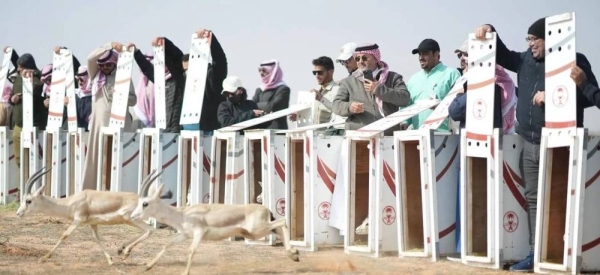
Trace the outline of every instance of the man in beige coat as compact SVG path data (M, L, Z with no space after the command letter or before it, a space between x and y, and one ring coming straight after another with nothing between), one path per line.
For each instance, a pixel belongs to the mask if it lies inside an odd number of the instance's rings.
M117 68L118 56L123 47L121 43L112 42L93 50L88 57L88 72L90 79L88 84L92 92L92 107L91 118L89 128L90 129L84 166L83 189L97 189L97 173L101 173L104 171L98 171L97 163L98 157L103 152L99 152L100 133L102 127L108 126L110 118L113 99L113 94L115 91L115 80ZM129 95L127 105L130 107L136 105L137 99L133 85L130 80ZM123 130L126 132L132 132L132 118L128 111L127 113Z

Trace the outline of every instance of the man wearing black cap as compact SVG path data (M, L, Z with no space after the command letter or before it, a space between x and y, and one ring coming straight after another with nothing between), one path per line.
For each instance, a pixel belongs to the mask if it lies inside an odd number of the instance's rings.
M410 105L421 100L437 99L442 100L452 88L456 81L461 75L457 69L445 66L440 60L440 48L438 43L432 39L426 39L421 42L417 48L412 50L412 54L418 54L420 65L422 70L413 75L407 83L407 87L410 93ZM419 129L433 111L433 109L425 110L403 123L402 128L404 129L412 124L414 129ZM449 119L445 119L438 129L440 131L449 131Z
M538 182L541 130L545 124L544 101L545 79L545 18L540 18L529 27L526 40L529 48L524 52L509 51L498 35L496 50L497 64L511 71L517 73L519 90L516 115L518 121L516 132L524 139L523 150L521 154L521 172L525 185L525 197L527 201L527 207L529 230L529 242L531 246L531 251L528 257L522 261L510 267L510 271L533 271L533 254L536 223ZM584 96L580 96L582 88L578 88L577 107L577 127L583 127L583 109L592 106L591 102ZM586 73L588 81L597 86L597 82L591 70L591 66L583 54L577 53L576 64ZM476 38L484 40L486 32L496 32L495 27L487 24L475 29Z
M20 166L20 137L23 125L23 107L22 103L23 83L23 76L25 72L31 73L32 77L33 91L33 126L40 130L45 130L47 122L48 111L44 106L44 97L42 96L43 84L40 79L41 73L38 69L32 55L27 53L19 57L19 56L13 48L11 61L17 72L18 73L13 84L13 88L9 102L13 105L11 118L11 124L13 128L13 133L12 131L14 149L17 166ZM7 47L5 47L3 52L6 52Z

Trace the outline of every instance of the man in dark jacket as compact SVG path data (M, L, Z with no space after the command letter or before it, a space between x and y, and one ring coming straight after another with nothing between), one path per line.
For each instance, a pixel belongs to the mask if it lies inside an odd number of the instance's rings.
M225 79L222 84L223 88L222 94L227 100L220 103L218 107L218 121L222 127L226 127L264 115L264 111L259 109L257 103L247 99L247 94L246 90L243 86L241 80L235 76L230 76ZM260 124L243 130L260 129L269 126L270 122Z
M20 166L20 149L21 133L23 125L23 106L22 102L23 84L23 75L29 72L32 76L33 91L32 89L33 103L33 126L40 130L45 130L47 122L48 111L44 106L44 97L42 96L43 84L40 79L41 73L37 67L34 59L32 55L27 53L20 57L18 55L14 48L11 58L13 66L17 69L18 74L14 81L11 95L10 102L13 105L11 119L11 124L13 128L12 136L17 166Z
M529 241L532 248L529 256L522 261L510 267L510 271L533 271L533 254L536 223L538 182L541 130L545 123L545 116L543 103L545 87L545 18L541 18L532 24L528 30L527 40L529 48L526 52L517 52L509 50L498 36L496 49L497 63L504 68L517 73L519 91L516 115L518 122L516 131L524 140L524 149L521 155L521 172L525 185L525 195L527 202L527 208L529 228ZM591 102L585 97L580 95L582 90L578 87L577 106L577 127L583 127L583 109L592 106ZM597 86L597 81L591 70L591 66L583 54L577 53L576 63L585 73L590 82ZM475 34L478 39L484 39L487 32L496 32L495 27L486 24L476 29Z
M197 32L198 37L205 37L209 39L210 43L212 62L208 66L204 98L199 126L198 124L183 125L183 130L196 130L200 129L206 133L209 133L220 128L220 123L214 118L217 114L219 104L225 100L221 94L222 88L222 81L226 78L228 69L227 59L223 49L213 32L209 30L201 29ZM184 61L182 58L180 62Z
M165 80L165 105L166 127L163 132L177 133L180 132L181 127L179 122L181 114L185 84L184 69L181 60L182 60L183 52L168 39L165 37L158 37L153 40L152 45L155 46L164 45L165 62L165 66L167 70ZM154 83L154 66L139 49L132 44L127 45L136 47L134 54L134 58L143 74L148 78L148 80ZM154 109L154 105L149 107Z

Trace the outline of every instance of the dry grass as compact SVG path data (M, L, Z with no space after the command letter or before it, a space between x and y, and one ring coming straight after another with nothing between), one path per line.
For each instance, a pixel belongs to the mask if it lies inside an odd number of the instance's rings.
M49 251L69 225L70 221L43 216L33 216L20 219L15 216L15 206L5 206L0 209L0 274L179 274L184 270L190 241L172 247L151 271L145 271L143 265L155 256L174 234L169 230L156 230L147 241L134 248L130 257L124 261L116 255L117 247L137 233L137 229L125 226L101 227L99 231L104 244L113 257L114 265L109 267L102 253L94 241L89 227L80 227L58 248L52 258L45 263L37 264L38 259ZM444 261L433 263L428 259L386 257L377 259L361 256L345 254L340 247L324 248L317 252L300 252L300 263L292 262L286 255L282 246L249 246L240 241L234 242L224 241L220 242L202 242L192 264L192 274L292 274L300 273L315 274L498 274L507 272L465 266L459 263Z

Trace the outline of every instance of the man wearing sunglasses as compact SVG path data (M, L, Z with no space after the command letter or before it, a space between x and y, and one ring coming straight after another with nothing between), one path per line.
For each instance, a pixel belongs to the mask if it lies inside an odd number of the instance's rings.
M336 61L345 67L350 75L358 68L356 60L353 58L357 45L356 43L352 42L346 44L342 47L341 52Z
M395 112L401 107L407 106L410 99L410 95L403 80L402 75L389 70L388 64L381 60L381 53L377 44L365 44L356 48L354 58L358 66L358 70L354 71L351 76L344 79L340 82L340 87L338 93L334 99L333 106L333 111L336 115L347 117L345 128L347 130L356 130ZM387 135L392 135L394 131L400 129L397 127L393 127L384 132Z
M457 70L459 71L462 76L467 66L468 54L468 40L465 40L464 42L459 49L457 49L453 52L458 55L457 56L460 62L460 66Z
M496 57L497 64L517 74L519 91L516 112L517 122L516 133L523 138L523 149L520 156L520 167L525 187L524 193L527 203L527 208L529 231L529 242L532 249L526 258L510 267L510 271L527 272L533 270L533 255L535 244L535 238L540 150L541 130L545 125L545 56L546 52L545 43L546 29L545 18L540 18L529 27L526 38L528 49L523 52L510 51L497 34ZM585 74L590 83L597 86L597 82L587 58L582 54L576 52L576 64L573 65L572 72L580 68ZM579 86L577 90L577 106L576 123L577 127L583 127L584 109L593 105L586 96L581 96L583 87ZM493 25L485 24L475 30L476 39L484 40L487 32L497 32Z
M318 90L314 89L312 90L316 95L316 100L320 102L317 108L316 112L313 116L315 119L314 123L319 124L333 122L342 122L346 120L346 118L337 115L332 112L333 101L339 89L339 84L333 80L334 68L334 64L332 59L326 56L322 56L312 61L314 68L312 72L316 79L319 86ZM344 131L344 124L340 124L332 127L333 128L327 130L328 133L335 135L343 135Z

